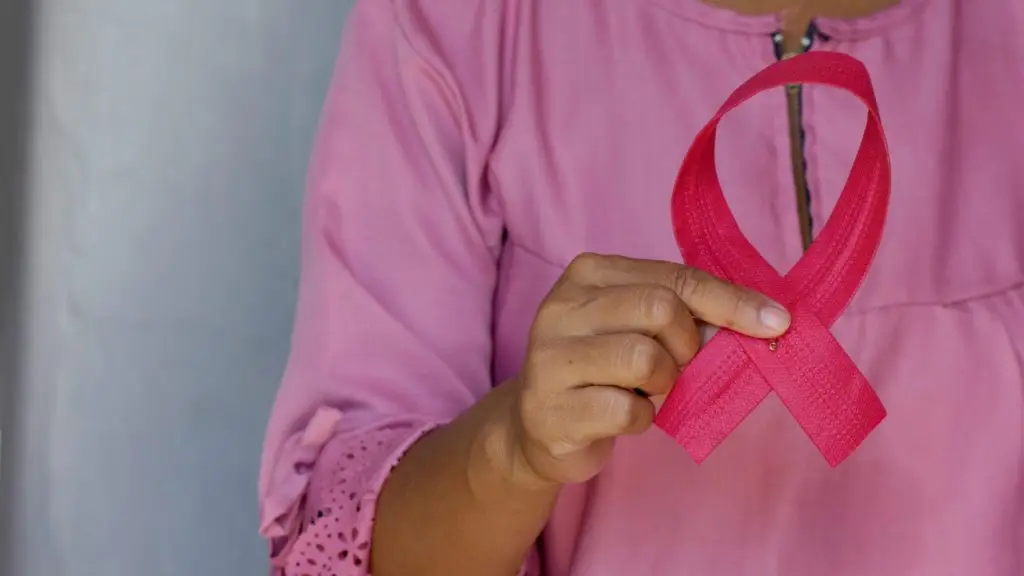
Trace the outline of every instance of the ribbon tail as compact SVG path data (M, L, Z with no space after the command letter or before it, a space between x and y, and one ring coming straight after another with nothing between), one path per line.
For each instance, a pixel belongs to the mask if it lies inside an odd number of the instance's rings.
M771 392L771 388L735 341L735 334L723 331L714 337L703 354L683 372L656 417L655 424L677 441L698 464L704 461L715 449Z
M757 341L742 341L743 345L755 356L758 369L805 432L832 467L837 466L848 457L885 418L886 412L881 401L867 380L828 329L823 326L814 315L798 309L794 314L793 328L779 342L776 352L766 352Z

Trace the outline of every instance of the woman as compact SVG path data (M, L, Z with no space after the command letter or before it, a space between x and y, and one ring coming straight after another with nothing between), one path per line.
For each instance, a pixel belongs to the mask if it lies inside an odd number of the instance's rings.
M279 571L297 574L458 575L903 575L1009 576L1024 573L1024 225L1024 116L1016 109L1024 90L1024 5L1014 0L585 0L361 0L350 17L313 160L306 210L302 278L292 356L271 418L261 480L263 526ZM780 56L805 50L841 51L863 60L873 77L892 156L893 189L885 237L867 281L832 331L875 387L890 415L843 465L830 469L776 397L771 396L700 466L651 422L657 403L700 347L700 326L721 326L766 339L786 331L790 315L767 298L681 265L666 211L675 173L691 139L735 87ZM718 169L730 206L752 242L779 271L789 269L824 223L844 183L864 125L863 105L845 92L818 86L763 94L726 117L718 137Z

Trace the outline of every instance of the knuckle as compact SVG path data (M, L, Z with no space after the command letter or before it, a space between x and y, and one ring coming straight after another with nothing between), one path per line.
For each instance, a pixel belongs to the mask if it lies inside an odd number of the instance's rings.
M548 401L539 408L535 417L543 420L542 432L537 435L543 437L548 448L552 454L578 446L584 442L583 430L581 424L592 420L596 415L593 408L566 394L550 395Z
M619 399L617 403L615 425L617 430L621 432L630 432L640 430L646 427L650 419L649 410L645 409L645 405L646 401L632 401Z
M593 291L584 286L569 284L557 288L548 295L537 309L532 327L534 336L539 337L561 332L561 328L569 319L573 312L588 305L594 298Z
M707 290L706 282L703 281L701 272L696 269L688 266L681 266L674 271L671 283L674 289L684 301L688 302L694 300L702 298Z
M541 342L533 345L524 362L523 369L523 375L528 387L545 387L550 386L551 382L550 374L555 363L560 355L559 347L555 344L550 342Z
M575 257L566 268L566 276L575 279L587 278L592 276L605 264L605 257L595 253L589 252L584 252Z
M626 373L631 376L634 381L641 382L650 379L656 371L659 353L658 344L653 340L637 334L632 334L625 337L622 345L621 358L622 365Z
M566 300L558 295L554 295L544 301L538 309L534 321L534 332L537 337L541 336L553 327L563 317L566 310Z
M683 311L682 302L674 291L664 286L655 285L643 288L638 304L641 316L655 327L663 327L668 326L675 322Z
M531 438L541 441L549 438L568 423L572 421L565 400L564 391L547 389L535 386L524 386L519 395L517 403L518 417L525 433Z
M540 395L533 405L527 408L531 413L528 417L537 419L543 425L537 426L543 430L557 430L563 427L564 423L570 421L567 414L568 410L562 394L547 394Z
M629 427L634 418L633 411L631 403L624 401L622 396L617 394L607 394L602 396L601 400L595 408L598 412L601 419L612 430L618 431L626 429Z
M523 402L520 407L520 417L524 431L528 438L545 452L549 452L551 444L566 433L566 423L570 421L563 404L557 395L541 395L528 402Z

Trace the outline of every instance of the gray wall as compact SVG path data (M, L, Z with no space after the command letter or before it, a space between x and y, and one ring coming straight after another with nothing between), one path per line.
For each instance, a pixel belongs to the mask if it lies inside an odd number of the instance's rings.
M349 0L35 0L31 19L22 0L0 0L0 61L4 101L0 113L0 153L0 374L3 435L1 573L5 576L212 576L265 574L264 548L257 536L255 489L258 455L267 413L286 356L297 274L299 207L308 151ZM10 92L15 87L31 88L28 115L15 114L7 101L27 91ZM23 68L31 71L31 82L20 81ZM26 132L10 130L26 118Z

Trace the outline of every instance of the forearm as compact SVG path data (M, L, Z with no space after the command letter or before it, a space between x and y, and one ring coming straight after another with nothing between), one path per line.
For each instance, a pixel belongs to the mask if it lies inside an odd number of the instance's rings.
M557 494L557 487L519 480L517 468L519 460L509 441L509 410L513 397L510 386L502 385L451 423L428 434L410 448L388 478L379 497L372 546L372 571L375 576L440 575L461 574L514 576L546 523Z

